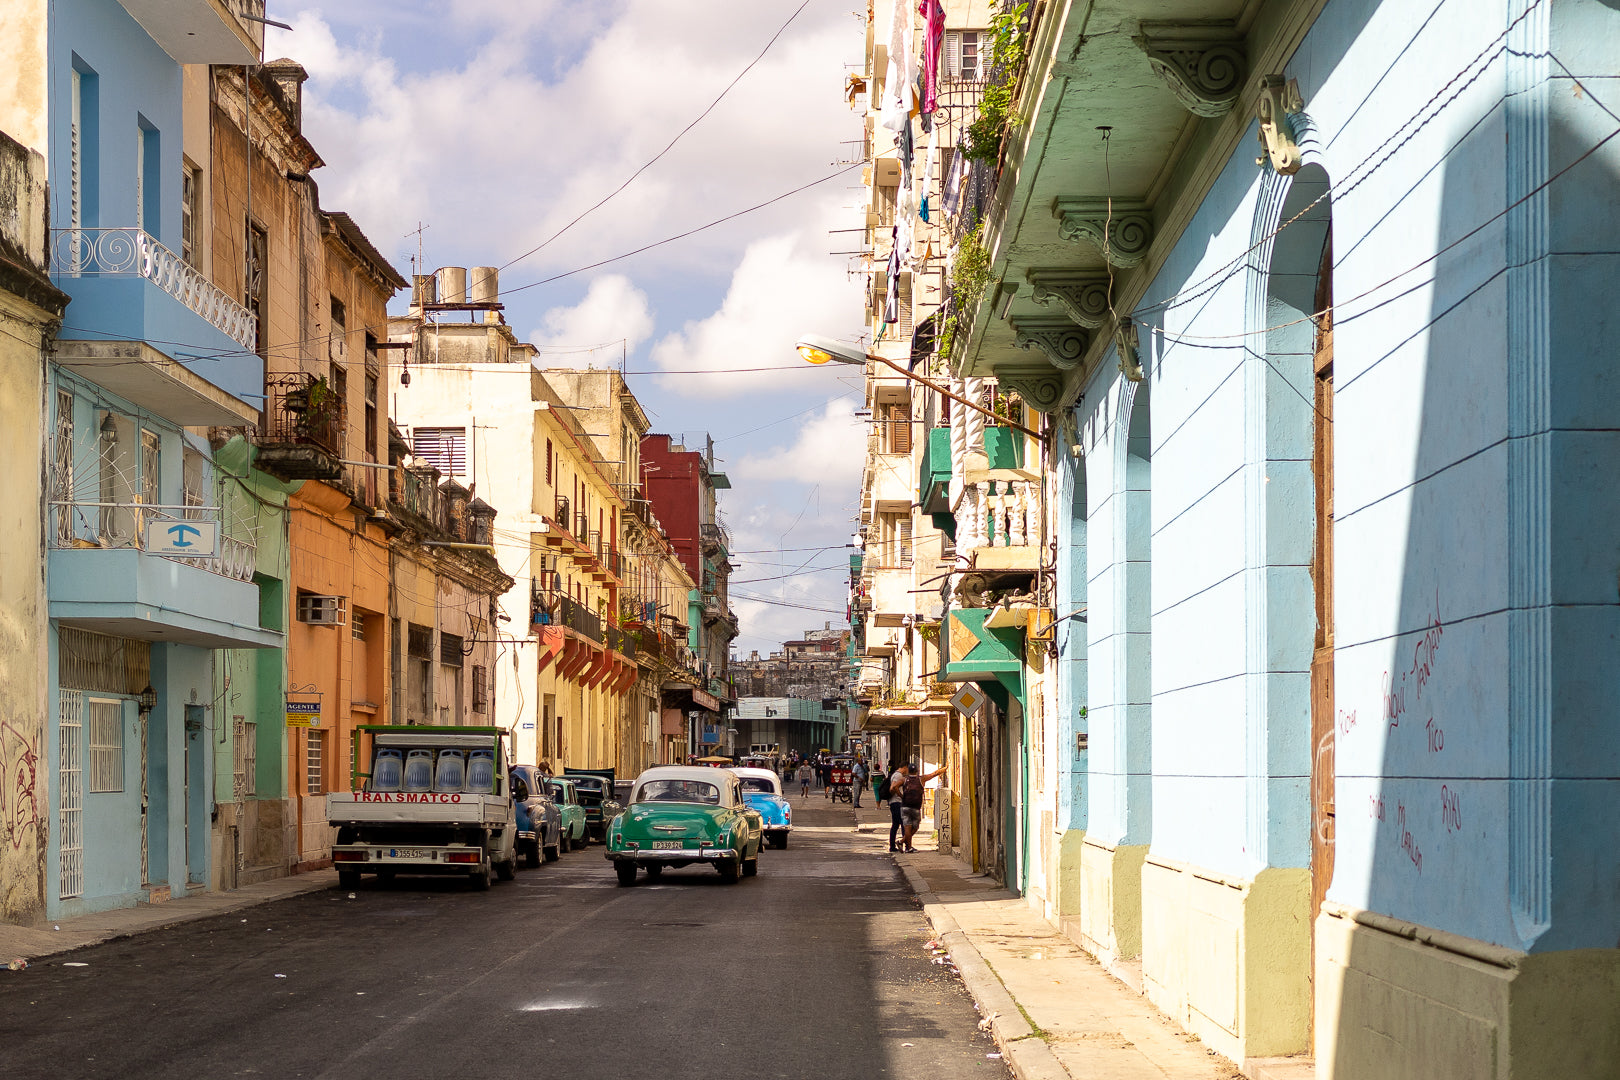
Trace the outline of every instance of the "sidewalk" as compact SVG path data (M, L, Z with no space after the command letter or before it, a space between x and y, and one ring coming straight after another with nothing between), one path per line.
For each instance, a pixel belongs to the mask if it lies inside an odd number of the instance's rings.
M4 974L4 965L16 959L32 960L128 936L227 913L300 894L336 887L336 871L325 870L288 877L273 879L225 892L206 892L157 904L144 904L26 927L0 924L0 975Z
M896 858L934 928L937 940L948 950L1015 1074L1022 1080L1233 1080L1245 1074L1162 1015L1144 998L1117 981L1079 947L1011 893L947 855L922 850Z

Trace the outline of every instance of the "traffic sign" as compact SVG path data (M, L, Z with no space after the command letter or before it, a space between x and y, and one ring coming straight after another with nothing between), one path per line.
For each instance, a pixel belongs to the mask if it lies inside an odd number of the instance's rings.
M978 714L988 699L986 694L973 683L964 683L956 693L951 696L950 703L959 713L968 716L973 716Z

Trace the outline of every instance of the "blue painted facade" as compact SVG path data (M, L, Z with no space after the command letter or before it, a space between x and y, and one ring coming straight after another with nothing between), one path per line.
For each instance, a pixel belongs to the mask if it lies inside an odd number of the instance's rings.
M1620 937L1620 864L1613 855L1613 824L1620 820L1620 727L1611 690L1620 675L1615 573L1620 386L1612 363L1620 219L1612 210L1620 164L1620 92L1612 73L1620 11L1598 0L1404 3L1330 0L1281 70L1297 81L1305 109L1291 119L1304 164L1292 177L1255 165L1253 124L1135 307L1146 381L1126 382L1109 352L1069 409L1054 481L1058 615L1088 609L1057 629L1060 801L1068 826L1103 844L1150 844L1149 857L1244 882L1271 868L1309 868L1313 829L1334 832L1331 903L1525 954L1612 948ZM1311 743L1315 435L1318 272L1331 228L1334 734L1320 746ZM1312 760L1325 761L1333 776L1334 821L1312 816Z
M46 915L61 918L209 888L216 749L230 720L216 708L216 650L280 648L281 633L262 628L253 561L256 517L221 510L220 483L207 439L186 430L199 416L250 417L263 392L263 361L241 339L244 313L181 263L182 67L117 3L107 0L60 0L50 7L48 46L53 281L71 297L61 334L63 357L50 365L47 391L49 507L46 515L49 693L50 848L47 856ZM220 543L211 555L187 561L142 551L147 529L185 518L217 525ZM124 359L98 369L89 342L139 343ZM208 384L166 394L185 374L162 368L171 359ZM138 404L113 387L133 387Z

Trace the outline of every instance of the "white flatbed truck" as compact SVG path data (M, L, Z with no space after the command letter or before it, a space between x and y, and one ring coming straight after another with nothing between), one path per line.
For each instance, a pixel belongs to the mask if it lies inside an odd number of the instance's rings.
M354 888L366 872L390 879L397 874L460 874L468 876L477 889L488 889L492 873L505 881L515 877L517 824L505 751L505 729L489 727L366 725L356 728L351 756L351 790L327 794L327 821L338 830L332 857L342 888Z

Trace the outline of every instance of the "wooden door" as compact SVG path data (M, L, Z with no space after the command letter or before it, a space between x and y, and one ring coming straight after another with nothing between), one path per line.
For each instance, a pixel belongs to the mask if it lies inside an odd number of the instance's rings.
M1315 407L1313 470L1315 485L1315 542L1311 568L1316 612L1316 630L1311 666L1311 722L1313 755L1311 770L1311 916L1313 928L1333 876L1335 825L1335 704L1333 680L1334 637L1333 586L1333 414L1332 244L1330 231L1319 271L1315 310L1320 313L1314 349Z

